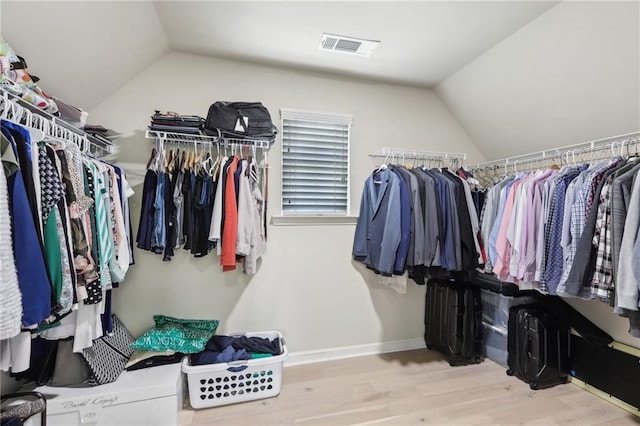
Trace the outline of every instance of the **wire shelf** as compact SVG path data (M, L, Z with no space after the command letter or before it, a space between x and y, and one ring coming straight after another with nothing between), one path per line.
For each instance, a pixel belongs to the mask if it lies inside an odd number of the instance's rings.
M446 160L453 162L463 161L466 160L466 154L462 153L445 152L427 151L423 151L400 149L391 148L387 147L384 147L368 155L372 160L381 159L385 163L389 160L395 161L404 160L436 161L443 162Z
M577 155L602 151L611 150L611 157L616 155L616 149L622 156L625 147L629 148L630 146L640 144L640 131L630 133L561 147L494 160L477 164L471 167L473 169L485 169L493 167L510 166L515 166L542 161L556 159L562 162L565 157L572 156L572 160ZM566 164L571 161L565 160Z
M102 152L104 155L117 154L117 147L105 138L94 136L68 123L60 118L49 113L25 101L19 96L8 90L4 87L0 85L0 93L7 99L15 102L18 107L23 108L49 121L53 126L49 129L51 134L47 136L54 136L56 132L56 126L67 131L72 132L81 137L86 139L94 149L89 149L93 153Z
M146 138L153 139L159 139L165 142L197 144L217 144L223 146L239 145L246 146L252 146L261 149L269 149L273 141L263 139L241 138L230 138L213 136L162 131L147 129L146 132Z

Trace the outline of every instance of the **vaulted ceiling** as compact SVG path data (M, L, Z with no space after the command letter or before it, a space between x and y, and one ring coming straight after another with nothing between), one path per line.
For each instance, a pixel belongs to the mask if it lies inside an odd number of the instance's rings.
M0 4L1 32L16 52L27 60L30 71L41 78L40 86L52 95L58 96L86 110L92 109L125 83L171 50L294 68L301 68L415 86L433 87L498 43L555 5L558 1L467 2L461 1L387 2L241 1L4 1ZM322 32L382 41L373 56L366 58L320 51L318 47ZM178 84L190 64L176 64L176 80L166 84Z

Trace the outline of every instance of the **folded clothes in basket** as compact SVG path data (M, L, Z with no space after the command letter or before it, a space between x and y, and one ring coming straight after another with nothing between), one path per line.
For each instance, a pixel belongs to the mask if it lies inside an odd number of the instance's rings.
M255 358L261 358L266 356L281 355L278 339L270 340L266 338L241 336L237 337L220 335L216 335L211 338L202 352L196 353L191 355L191 365L200 365L229 362L240 360L247 360Z

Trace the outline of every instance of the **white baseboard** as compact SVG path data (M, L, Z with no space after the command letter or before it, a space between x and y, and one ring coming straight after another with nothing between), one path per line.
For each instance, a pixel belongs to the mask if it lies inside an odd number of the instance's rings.
M423 339L412 339L406 340L374 343L317 350L294 352L289 354L284 363L285 367L347 358L403 351L423 348L427 348Z

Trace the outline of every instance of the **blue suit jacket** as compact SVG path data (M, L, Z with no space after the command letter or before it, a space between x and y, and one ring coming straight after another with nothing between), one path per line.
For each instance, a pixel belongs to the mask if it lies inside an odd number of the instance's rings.
M364 189L362 194L359 217L354 238L353 255L355 260L361 261L368 266L384 275L389 275L393 273L396 255L401 238L401 217L400 186L399 178L388 169L384 169L370 176L365 183Z
M392 169L392 171L399 178L400 188L401 222L400 220L401 239L397 250L394 269L394 274L398 275L402 275L408 260L410 246L411 230L412 208L410 196L410 189L408 184L402 177L398 171Z

